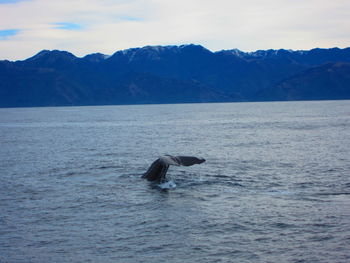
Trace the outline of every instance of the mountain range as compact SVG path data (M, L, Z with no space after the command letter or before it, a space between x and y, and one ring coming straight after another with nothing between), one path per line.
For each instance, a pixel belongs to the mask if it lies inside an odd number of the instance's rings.
M99 53L92 54L79 58L66 51L44 50L32 57L21 61L0 61L0 107L56 106L73 105L100 105L166 103L212 102L298 100L350 99L350 48L313 49L308 51L276 50L261 50L253 52L243 52L236 49L213 52L199 45L190 44L178 46L149 46L118 51L110 56Z

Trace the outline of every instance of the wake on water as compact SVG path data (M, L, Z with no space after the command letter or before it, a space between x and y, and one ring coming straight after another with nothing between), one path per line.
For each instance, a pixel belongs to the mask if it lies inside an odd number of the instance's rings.
M175 189L177 185L176 184L173 180L168 180L170 181L167 181L163 183L157 184L158 187L163 190L171 189Z

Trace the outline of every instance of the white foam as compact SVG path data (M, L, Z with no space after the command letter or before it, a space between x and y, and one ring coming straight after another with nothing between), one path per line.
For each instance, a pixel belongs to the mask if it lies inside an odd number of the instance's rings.
M176 183L173 181L171 180L160 184L158 184L158 188L159 187L162 189L172 189L176 188Z

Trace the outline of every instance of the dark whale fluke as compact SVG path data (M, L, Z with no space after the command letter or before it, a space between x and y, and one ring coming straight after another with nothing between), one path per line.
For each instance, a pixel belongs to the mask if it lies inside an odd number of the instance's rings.
M160 183L165 181L165 176L169 167L169 165L184 166L190 166L196 164L200 164L206 161L204 160L206 159L189 156L177 156L165 155L161 157L154 161L147 171L141 178L145 178L150 181L155 181Z

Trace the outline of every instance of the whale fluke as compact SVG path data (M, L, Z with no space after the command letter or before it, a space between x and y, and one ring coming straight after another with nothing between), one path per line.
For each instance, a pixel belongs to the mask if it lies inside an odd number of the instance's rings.
M170 165L181 166L191 166L195 164L200 164L206 161L204 160L206 159L189 156L178 156L164 155L153 162L145 174L143 174L142 178L144 178L150 181L163 182L165 181L165 176Z

